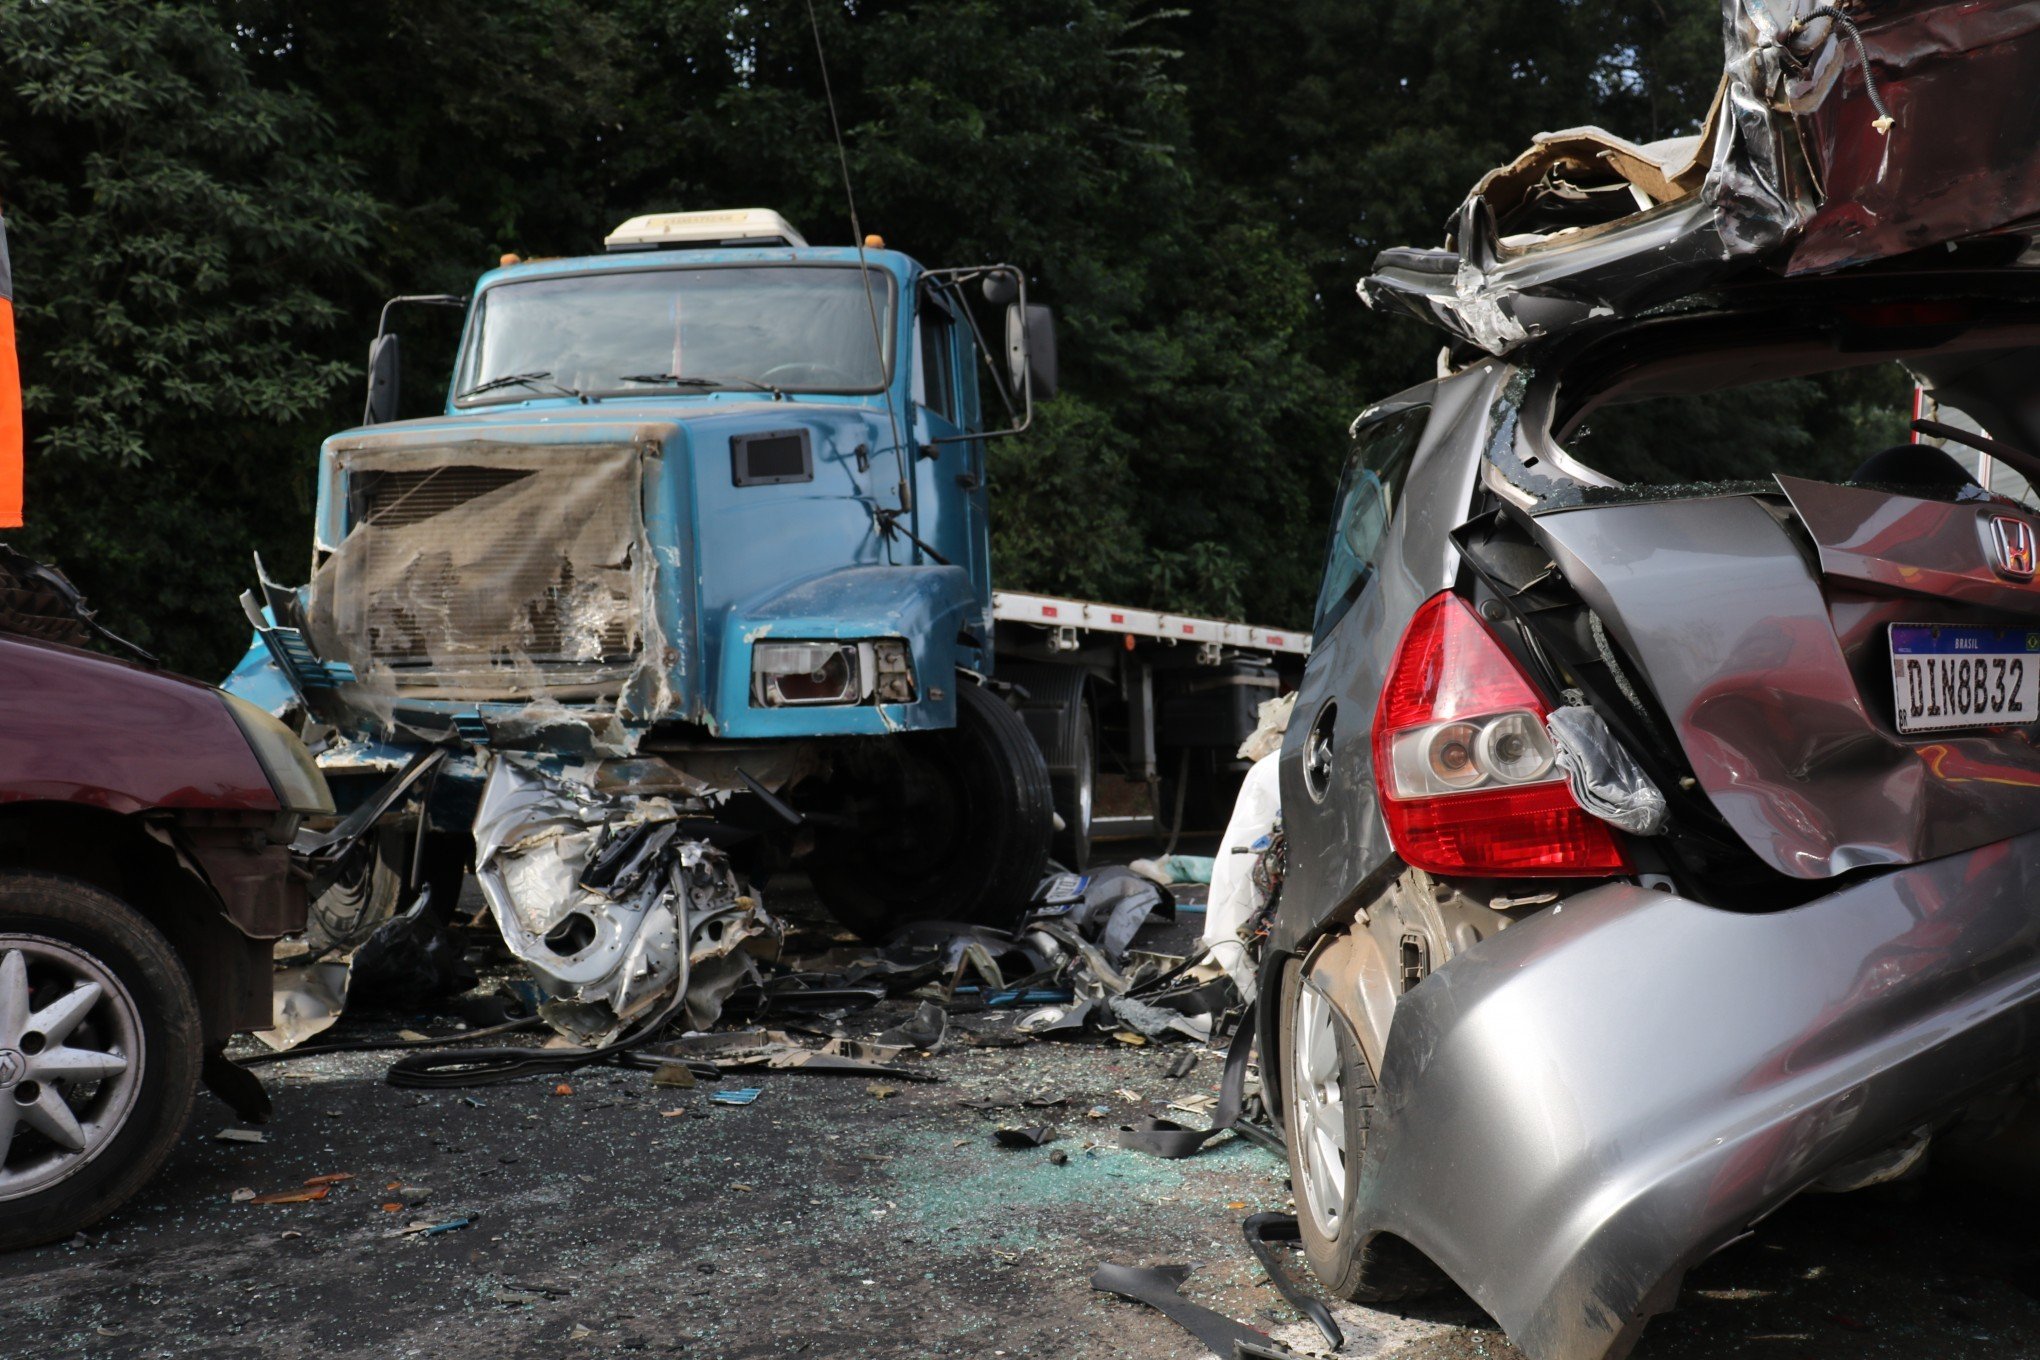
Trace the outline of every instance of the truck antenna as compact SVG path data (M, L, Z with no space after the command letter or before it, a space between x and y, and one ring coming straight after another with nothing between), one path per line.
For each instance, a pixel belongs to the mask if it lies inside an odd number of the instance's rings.
M876 353L881 361L885 402L898 475L899 508L894 512L877 511L882 537L891 538L893 525L897 518L912 511L913 503L899 420L895 406L890 372L886 372L884 362L885 348L866 258L866 239L859 220L846 153L821 34L813 0L806 0L806 8L813 35L840 168L853 237L855 243Z

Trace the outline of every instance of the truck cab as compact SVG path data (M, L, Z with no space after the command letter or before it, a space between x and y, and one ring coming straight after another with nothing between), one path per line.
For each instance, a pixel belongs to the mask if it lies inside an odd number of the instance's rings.
M394 420L401 370L390 307L372 350L365 422L323 442L310 584L246 597L257 642L228 685L276 712L297 708L331 733L322 763L336 783L373 788L427 747L456 748L435 789L502 759L539 764L607 794L674 791L744 840L754 874L799 856L840 916L871 932L915 915L999 915L1021 905L1045 868L1051 824L1047 768L995 677L984 442L1026 428L1033 400L1054 390L1052 321L1011 265L932 270L872 237L859 247L812 247L775 212L743 210L636 217L609 235L603 255L506 263L480 277L470 297L398 300L465 306L462 341L441 413ZM459 811L424 808L401 830L413 866L436 826L459 840ZM860 882L874 853L892 870L876 888ZM837 851L863 867L830 877Z

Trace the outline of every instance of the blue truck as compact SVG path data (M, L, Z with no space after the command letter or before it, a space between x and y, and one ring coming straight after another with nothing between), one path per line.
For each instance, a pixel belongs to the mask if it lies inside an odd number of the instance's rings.
M509 926L522 919L556 961L603 933L544 903L522 912L509 886L565 900L587 874L486 873L492 856L576 821L594 833L585 857L650 821L712 846L747 886L796 863L840 921L871 936L918 917L996 921L1017 913L1052 860L1080 869L1095 836L1221 816L1258 704L1289 686L1310 639L1283 630L992 589L986 443L1024 431L1057 382L1052 318L1010 264L931 270L873 237L854 247L812 247L775 212L744 211L650 214L619 226L599 256L506 262L480 278L471 296L396 299L371 348L365 422L323 443L310 582L244 596L257 639L226 687L304 725L342 804L375 823L356 861L335 871L313 913L340 944L437 882L442 900L470 864ZM464 329L442 413L400 420L399 303L462 308ZM478 821L519 803L490 773L564 798L551 822Z

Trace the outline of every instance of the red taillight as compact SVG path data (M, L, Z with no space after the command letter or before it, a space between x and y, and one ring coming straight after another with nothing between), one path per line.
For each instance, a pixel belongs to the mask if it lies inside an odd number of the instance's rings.
M1557 765L1543 724L1551 705L1463 599L1447 591L1421 605L1398 646L1374 720L1374 770L1391 839L1406 862L1427 872L1465 876L1590 876L1631 871L1609 827L1580 808Z

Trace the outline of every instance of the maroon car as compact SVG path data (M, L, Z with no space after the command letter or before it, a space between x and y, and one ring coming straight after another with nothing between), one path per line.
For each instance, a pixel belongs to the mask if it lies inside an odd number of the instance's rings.
M65 1238L117 1208L156 1172L184 1129L200 1077L246 1116L267 1109L259 1084L222 1056L231 1035L271 1021L271 942L305 924L304 882L293 872L289 848L302 816L333 811L326 784L302 743L272 716L211 686L82 648L95 628L62 577L0 547L0 1250Z

